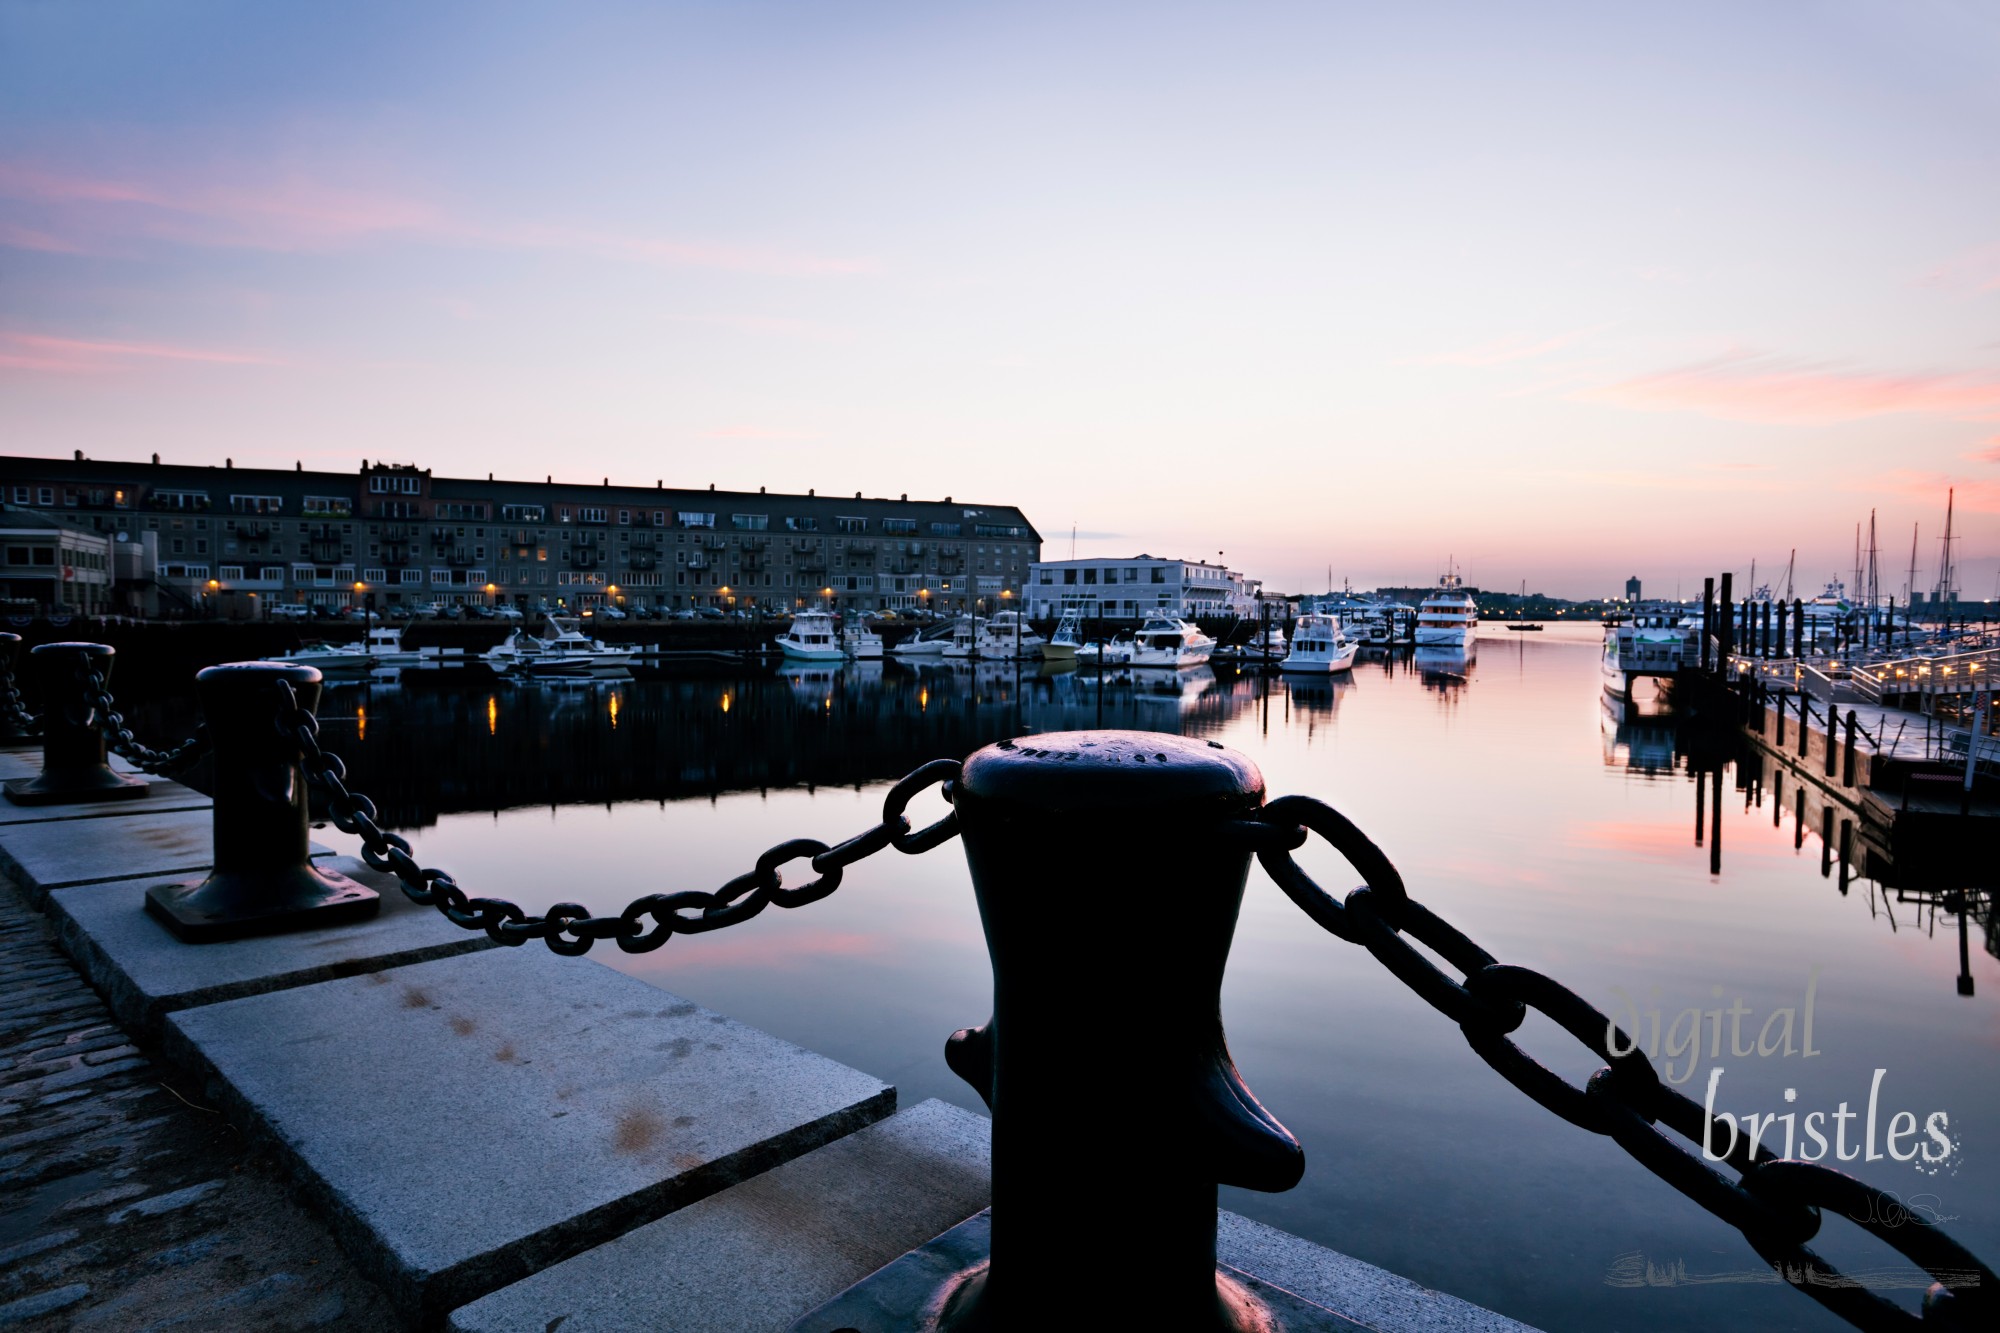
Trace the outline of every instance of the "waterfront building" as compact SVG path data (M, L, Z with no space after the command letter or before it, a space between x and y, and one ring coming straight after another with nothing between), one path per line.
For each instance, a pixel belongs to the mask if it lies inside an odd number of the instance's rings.
M1057 618L1066 606L1078 606L1087 619L1138 621L1161 610L1183 617L1255 617L1262 582L1209 562L1159 558L1142 554L1135 557L1060 560L1032 563L1028 572L1027 595L1030 616L1038 619Z
M245 468L91 460L0 457L0 498L116 543L152 542L163 606L170 613L256 618L276 604L411 606L469 603L578 611L609 603L635 610L701 608L780 613L824 601L838 610L929 609L945 613L990 609L1021 595L1041 538L1018 507L941 501L742 492L641 486L442 477L414 465L363 460L357 473Z
M1627 579L1625 586L1625 602L1636 604L1641 600L1641 580L1635 575Z
M0 512L0 605L0 610L31 614L67 613L102 614L111 607L110 590L113 579L112 540L107 536L71 526L34 511L9 507Z

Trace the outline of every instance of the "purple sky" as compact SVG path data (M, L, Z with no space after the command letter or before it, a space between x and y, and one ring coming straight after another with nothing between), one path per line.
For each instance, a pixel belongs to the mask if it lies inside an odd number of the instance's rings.
M1019 503L1059 554L1137 552L1225 558L1275 587L1427 582L1454 556L1472 582L1582 596L1617 591L1632 572L1663 594L1724 568L1780 572L1794 546L1804 595L1851 565L1855 523L1879 510L1886 590L1900 593L1917 522L1921 588L1934 580L1947 486L1956 486L1964 593L1995 596L2000 565L2000 10L1976 4L1552 6L629 5L189 4L13 4L0 11L0 442L8 452L353 467L364 457L409 460L446 472L933 495Z

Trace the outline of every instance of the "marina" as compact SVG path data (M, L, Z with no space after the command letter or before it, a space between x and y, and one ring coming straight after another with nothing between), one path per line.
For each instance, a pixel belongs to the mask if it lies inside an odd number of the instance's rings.
M342 686L324 709L323 731L421 857L538 910L550 894L521 869L554 837L577 873L601 882L646 881L658 845L685 848L675 880L726 878L732 847L771 824L832 832L855 820L890 779L926 757L1044 731L1120 726L1215 740L1253 755L1275 790L1320 793L1369 830L1419 892L1507 959L1558 973L1608 1011L1707 1005L1714 985L1767 1012L1815 974L1820 1061L1723 1061L1731 1110L1777 1105L1782 1085L1830 1108L1888 1065L1898 1106L1945 1106L1969 1141L2000 1121L1996 1092L1955 1054L1982 1041L2000 970L1990 890L1929 887L1926 868L1866 839L1846 801L1801 774L1752 731L1677 714L1647 681L1622 700L1600 688L1601 626L1569 626L1527 640L1490 626L1477 654L1363 650L1347 674L1267 676L1215 664L1178 672L1010 662L799 664L771 677L737 670L553 692L427 693ZM1309 1143L1339 1135L1347 1148L1285 1195L1225 1191L1226 1206L1545 1328L1631 1323L1633 1292L1615 1281L1624 1255L1703 1254L1710 1270L1756 1263L1702 1214L1658 1211L1658 1182L1499 1084L1438 1017L1376 970L1327 969L1332 941L1297 934L1295 911L1267 885L1252 889L1225 992L1233 1051L1266 1104ZM739 932L679 940L658 954L607 960L765 1030L896 1082L907 1102L927 1097L977 1109L937 1056L941 1014L984 1015L983 944L960 865L929 859L880 864L813 913L771 914ZM1646 1326L1748 1329L1837 1327L1781 1287L1665 1287L1645 1295ZM1953 1232L1977 1250L2000 1240L1991 1163L1969 1153L1948 1177L1909 1176L1954 1212ZM1408 1191L1502 1222L1434 1247L1429 1228L1382 1225ZM1411 1164L1411 1135L1508 1141L1510 1153L1467 1182L1462 1161ZM1601 1194L1590 1207L1539 1212L1532 1181L1589 1169ZM1531 1277L1508 1265L1508 1232L1533 1224L1547 1257ZM1455 810L1456 836L1442 841L1409 790ZM1313 1011L1370 1015L1365 1031L1329 1032ZM1617 884L1581 910L1576 885ZM1812 742L1798 768L1823 770L1825 751ZM1378 1070L1357 1104L1351 1073ZM439 735L465 738L439 758Z

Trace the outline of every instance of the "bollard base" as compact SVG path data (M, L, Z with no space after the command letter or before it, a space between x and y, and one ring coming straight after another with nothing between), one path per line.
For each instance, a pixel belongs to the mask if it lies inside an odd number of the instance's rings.
M150 784L145 780L127 776L104 767L96 769L85 769L81 773L45 772L36 777L12 779L4 783L4 795L12 803L26 806L139 798L147 794Z
M212 872L204 879L154 885L147 890L146 909L183 942L200 943L223 941L341 924L375 917L381 904L378 892L340 873L311 866L297 866L276 873Z
M1009 1326L988 1316L981 1302L990 1246L990 1208L902 1256L791 1324L790 1333L1002 1333ZM1217 1265L1217 1307L1212 1320L1177 1319L1175 1327L1192 1331L1233 1330L1237 1333L1369 1333L1367 1326L1227 1265ZM1016 1327L1096 1326L1099 1322L1073 1308L1069 1312L1037 1311ZM1078 1256L1078 1290L1091 1281L1087 1256Z

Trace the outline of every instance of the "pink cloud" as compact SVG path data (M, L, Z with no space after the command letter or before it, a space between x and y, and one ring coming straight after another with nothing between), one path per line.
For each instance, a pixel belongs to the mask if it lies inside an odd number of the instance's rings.
M1988 441L1985 448L1978 450L1967 456L1969 460L1983 462L2000 463L2000 436L1995 436Z
M1599 324L1539 339L1526 335L1510 335L1487 344L1417 359L1415 364L1481 367L1533 359L1611 327L1607 324Z
M171 344L89 340L19 332L0 332L0 366L66 373L92 373L126 368L136 361L180 361L227 365L285 365L277 358L257 354Z
M1924 275L1923 285L1955 288L1977 292L2000 290L2000 241L1967 250L1943 262Z
M1960 511L2000 514L2000 481L1971 480L1911 469L1896 469L1878 475L1865 482L1863 488L1885 490L1927 505L1934 504L1941 508L1948 488L1955 490L1955 506Z
M0 223L0 246L85 253L117 253L135 240L215 248L239 248L286 252L323 252L383 239L487 248L570 251L630 264L710 268L783 276L846 275L873 269L872 261L657 235L625 234L548 224L481 220L455 215L438 203L406 193L369 186L349 186L298 173L211 179L183 166L169 176L92 176L0 161L0 197L35 215L36 225Z
M1932 413L1962 419L2000 418L2000 374L1882 373L1845 369L1831 363L1808 362L1738 351L1680 368L1628 380L1578 396L1639 410L1658 411L1693 411L1724 419L1793 423L1831 422L1902 412Z

